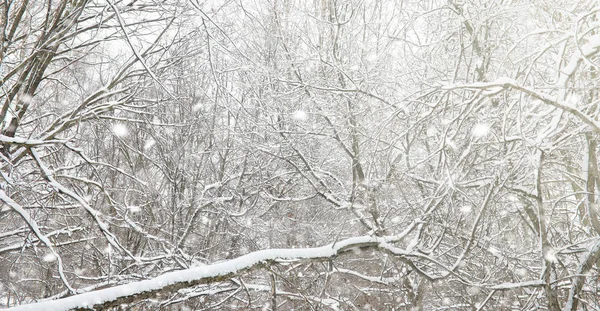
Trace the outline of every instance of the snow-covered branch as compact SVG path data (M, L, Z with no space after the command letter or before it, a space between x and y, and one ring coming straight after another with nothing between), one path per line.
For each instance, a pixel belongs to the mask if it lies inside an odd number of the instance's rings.
M596 120L591 116L585 113L576 107L568 103L559 96L553 96L519 85L515 80L507 78L500 78L493 82L484 82L459 85L448 85L441 88L447 90L464 89L481 90L486 93L483 95L494 95L504 90L511 89L519 91L543 102L544 103L567 112L573 115L579 119L584 123L592 127L595 132L600 133L600 122Z
M61 299L24 305L7 309L15 311L37 310L56 311L71 310L79 308L86 308L103 309L152 297L160 292L170 292L197 285L210 283L229 279L243 272L275 262L329 260L347 252L351 252L356 249L367 248L378 248L384 250L391 249L389 243L400 240L403 235L383 237L365 236L351 238L321 247L301 249L270 249L254 252L228 261L167 273L152 279L142 281L100 290L84 293ZM409 252L402 253L398 248L393 248L393 254L409 256Z

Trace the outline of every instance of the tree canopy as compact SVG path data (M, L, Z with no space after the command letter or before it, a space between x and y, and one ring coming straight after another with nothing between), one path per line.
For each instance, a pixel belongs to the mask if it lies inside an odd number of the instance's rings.
M0 307L15 310L269 310L600 310L600 176L597 156L600 134L599 103L600 5L595 1L446 0L442 1L350 0L201 1L197 0L1 0L0 11Z

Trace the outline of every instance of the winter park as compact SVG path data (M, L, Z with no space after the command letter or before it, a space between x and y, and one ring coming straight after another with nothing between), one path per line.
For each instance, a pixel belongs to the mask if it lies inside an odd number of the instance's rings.
M21 0L0 0L0 310L22 311L109 310L406 311L568 311L600 309L600 3L595 0Z

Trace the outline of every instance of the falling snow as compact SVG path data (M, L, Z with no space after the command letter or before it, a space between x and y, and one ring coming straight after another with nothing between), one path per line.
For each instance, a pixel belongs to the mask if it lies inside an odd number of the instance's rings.
M153 147L156 143L157 142L153 139L148 139L145 143L143 147L143 149L147 150Z
M528 276L528 272L527 269L523 268L519 268L515 271L516 273L519 277L524 278Z
M25 104L30 104L32 102L33 98L31 95L27 94L22 94L20 98L21 101Z
M55 254L51 253L46 253L48 254L44 255L43 260L46 262L52 262L56 260L57 258Z
M195 104L192 108L192 112L197 112L202 110L204 105L202 103L199 103Z
M125 125L120 123L117 123L113 125L112 130L113 134L118 137L124 137L128 135L129 134L129 130L128 129Z
M470 205L464 205L460 207L460 212L464 214L467 214L471 212L472 210L472 206Z
M426 131L427 136L430 137L434 137L436 136L438 132L437 128L433 126L429 126Z
M490 132L490 128L487 124L481 123L477 123L479 124L475 124L472 129L472 133L474 137L479 138L487 136Z
M108 255L112 254L113 250L112 244L111 246L110 244L106 246L103 250L104 253Z
M467 288L467 293L470 295L476 295L480 293L482 289L476 286L471 286Z
M298 121L304 121L308 119L308 113L303 110L296 110L292 115L293 119L297 120Z
M0 57L1 104L0 119L0 284L0 309L65 311L74 309L271 310L482 310L566 310L593 309L600 294L598 260L600 252L596 214L600 214L596 183L600 105L596 70L600 55L600 27L595 0L574 6L568 1L447 1L280 1L150 1L33 1L5 1Z
M557 263L558 261L558 259L556 255L556 251L554 249L550 248L549 248L545 250L544 259L549 262Z
M127 206L127 208L129 211L129 212L133 213L137 213L141 211L141 207L136 205L129 205L131 206Z

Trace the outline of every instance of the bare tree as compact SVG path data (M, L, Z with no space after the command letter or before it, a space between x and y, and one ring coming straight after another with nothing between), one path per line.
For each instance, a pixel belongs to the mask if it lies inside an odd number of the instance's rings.
M200 1L70 1L34 3L25 0L2 3L2 111L2 168L0 254L4 306L28 309L221 309L442 310L559 310L598 309L599 218L597 193L600 183L596 153L598 134L597 62L600 49L597 15L600 10L593 1L421 1L413 3L390 1Z

